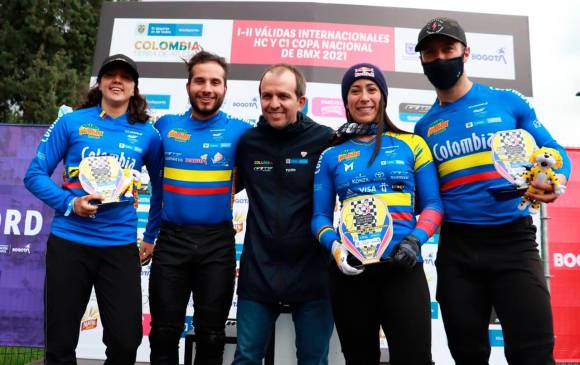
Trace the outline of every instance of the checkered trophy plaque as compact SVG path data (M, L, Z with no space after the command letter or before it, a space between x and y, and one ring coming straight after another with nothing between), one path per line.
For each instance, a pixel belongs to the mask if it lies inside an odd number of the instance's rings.
M130 178L126 177L123 170L115 157L110 155L103 155L99 156L84 157L79 166L79 179L82 187L87 193L91 194L96 193L101 195L104 199L100 204L116 203L121 201L121 196L131 187L132 181Z
M393 223L392 218L385 203L379 196L373 195L363 195L344 200L341 212L341 219L339 227L339 231L342 243L352 255L364 265L376 263L380 262L381 257L387 248L392 238L393 232Z
M536 148L535 140L528 132L522 129L512 129L514 130L497 131L492 138L491 148L492 156L495 168L500 175L510 183L503 186L488 189L496 199L500 200L512 198L523 195L527 188L527 184L523 183L523 175L531 166L530 158L533 152Z

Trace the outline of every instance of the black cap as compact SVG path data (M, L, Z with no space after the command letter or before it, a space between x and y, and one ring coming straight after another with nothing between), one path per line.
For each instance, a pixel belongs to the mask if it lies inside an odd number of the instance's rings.
M132 59L127 56L123 54L116 54L108 57L104 60L99 71L98 76L99 81L103 74L108 70L115 66L121 67L125 69L130 73L134 80L136 84L139 77L136 64Z
M417 44L415 48L415 52L419 52L423 47L425 40L434 35L442 35L450 37L460 42L465 46L467 46L465 33L463 29L456 20L443 17L435 18L429 21L420 31Z

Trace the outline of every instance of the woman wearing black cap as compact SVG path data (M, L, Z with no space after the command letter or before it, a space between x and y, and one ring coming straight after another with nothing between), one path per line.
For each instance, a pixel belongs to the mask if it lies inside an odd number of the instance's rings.
M319 240L334 256L336 263L331 270L331 291L335 321L345 359L347 364L378 364L380 359L379 330L381 326L389 343L390 364L431 364L431 332L430 297L419 248L435 231L443 217L437 182L437 177L430 152L422 138L398 129L386 115L388 89L382 71L375 65L365 63L355 65L347 70L342 80L342 95L348 120L337 132L334 146L326 150L321 157L315 174L313 230ZM358 268L353 265L348 253L333 225L336 193L341 202L364 195L372 195L387 203L393 222L393 234L391 242L381 257L381 263ZM420 212L420 219L416 221L415 212Z
M47 244L46 259L45 319L46 323L46 364L76 364L75 349L78 343L80 322L94 286L103 327L103 341L107 347L107 364L134 364L136 352L142 338L140 268L139 252L136 246L137 224L136 206L138 177L144 164L149 172L153 190L160 187L160 170L162 162L161 141L158 133L148 121L147 104L138 89L138 74L135 63L126 55L114 55L105 59L98 74L97 83L87 94L86 102L77 110L61 117L47 130L29 167L24 182L31 192L56 210ZM122 202L96 206L103 197L96 193L89 194L82 189L79 179L79 165L84 157L113 154L120 164L129 187ZM64 182L60 187L49 178L61 160L64 165ZM147 233L156 230L155 223L149 223ZM151 212L150 217L158 216L155 212Z

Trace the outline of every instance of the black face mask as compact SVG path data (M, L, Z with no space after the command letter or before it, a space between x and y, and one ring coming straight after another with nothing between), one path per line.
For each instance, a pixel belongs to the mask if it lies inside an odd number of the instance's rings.
M452 58L453 59L444 60L438 59L428 63L422 63L424 73L432 84L438 89L446 90L454 86L463 73L464 69L463 56Z

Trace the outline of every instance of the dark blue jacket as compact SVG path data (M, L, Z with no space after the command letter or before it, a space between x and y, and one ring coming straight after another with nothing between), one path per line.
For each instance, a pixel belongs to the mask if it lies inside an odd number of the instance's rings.
M241 299L263 302L292 304L326 297L328 288L326 272L330 257L328 253L317 241L310 230L310 221L312 216L314 171L321 152L327 147L332 135L332 129L318 124L300 112L297 122L281 130L274 129L261 117L256 128L248 130L239 141L237 157L238 176L245 187L249 200L249 208L244 246L240 262L240 273L238 285L238 294Z

